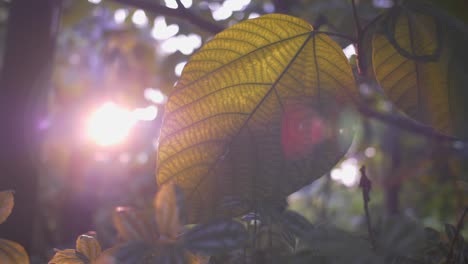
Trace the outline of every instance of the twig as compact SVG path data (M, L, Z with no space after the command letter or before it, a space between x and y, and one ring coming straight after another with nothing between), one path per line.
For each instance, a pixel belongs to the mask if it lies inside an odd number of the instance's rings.
M463 212L458 222L456 227L456 231L454 236L450 244L450 248L447 257L447 263L451 263L454 249L455 244L458 239L459 235L463 225L464 219L466 215L468 212L468 206Z
M372 185L371 181L370 181L366 175L365 170L365 166L360 167L361 177L359 185L359 186L362 190L366 220L369 237L372 247L373 250L377 249L376 248L376 242L373 234L372 227L371 219L369 211L368 204L370 200L370 192Z
M187 9L182 5L178 5L178 9L172 9L158 3L154 1L146 0L114 0L115 2L143 9L150 12L162 15L175 17L183 19L197 26L206 31L211 33L216 34L224 30L224 27L210 21L206 20ZM176 2L181 2L180 0Z

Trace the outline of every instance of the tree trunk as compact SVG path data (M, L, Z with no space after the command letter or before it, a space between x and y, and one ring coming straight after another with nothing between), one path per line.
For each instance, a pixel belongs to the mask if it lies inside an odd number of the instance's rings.
M0 237L13 240L20 243L31 253L33 238L33 228L35 211L40 209L36 207L38 196L37 190L38 174L37 166L39 159L39 131L38 126L40 118L44 116L44 104L40 99L48 87L53 60L54 46L59 22L60 6L60 0L13 0L10 5L4 60L0 80L0 121L0 190L12 188L15 192L15 207L10 217L4 224L0 225Z

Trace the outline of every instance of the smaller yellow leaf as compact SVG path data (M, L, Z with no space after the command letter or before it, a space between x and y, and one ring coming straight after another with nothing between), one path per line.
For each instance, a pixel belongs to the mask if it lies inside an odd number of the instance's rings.
M76 242L76 251L86 256L90 261L94 261L98 258L101 253L101 247L98 241L93 235L84 234L79 236Z
M0 224L4 222L8 217L11 213L12 210L14 206L14 199L13 194L14 192L10 190L6 191L4 191L0 192Z
M0 263L3 264L29 264L29 258L26 251L25 250L21 245L15 242L3 239L0 239Z
M50 260L48 264L89 264L89 260L85 258L82 254L77 254L76 250L72 249L64 249L66 250L61 250L57 251L53 258Z

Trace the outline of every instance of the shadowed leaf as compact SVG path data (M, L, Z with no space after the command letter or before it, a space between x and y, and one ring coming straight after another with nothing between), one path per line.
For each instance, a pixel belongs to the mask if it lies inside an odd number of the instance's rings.
M162 185L155 198L154 204L156 217L156 221L158 228L159 234L166 237L171 238L175 238L182 230L185 220L184 214L185 210L183 203L183 197L182 192L174 183L170 183Z
M188 250L199 253L208 255L212 255L241 247L247 238L247 233L244 226L238 222L234 221L224 221L222 222L200 225L199 225L187 231L182 237L182 242Z
M0 239L0 263L5 264L29 264L29 258L24 248L19 244L15 242L3 239Z
M118 245L104 251L101 258L98 263L101 264L146 264L146 261L152 252L151 248L146 242L138 241L133 241Z
M149 217L142 211L136 210L132 208L128 207L117 207L115 211L114 210L113 221L114 225L117 230L119 235L123 241L145 241L150 242L154 241L157 234L152 225Z
M186 195L189 219L191 223L247 213L265 199L283 200L286 196L321 176L337 162L347 150L353 135L353 129L340 125L339 117L346 105L358 97L351 68L339 45L325 35L314 32L311 26L303 20L285 15L274 14L244 21L218 34L198 52L191 57L166 105L164 122L159 140L157 177L158 185L172 180L180 186ZM223 207L223 197L236 197L245 204L234 208Z
M11 213L12 210L14 206L14 200L13 191L1 191L0 194L0 224L4 222L8 217Z
M306 218L299 214L293 211L287 210L282 214L282 217L283 225L293 234L298 237L302 237L303 236L312 230L314 227Z
M98 258L101 253L101 247L98 241L94 236L88 235L84 234L86 235L80 235L77 240L76 243L76 251L77 251L86 256L90 261L94 261Z
M58 250L55 254L53 258L47 263L51 264L89 264L91 263L89 259L85 256L74 249L66 249L64 250Z

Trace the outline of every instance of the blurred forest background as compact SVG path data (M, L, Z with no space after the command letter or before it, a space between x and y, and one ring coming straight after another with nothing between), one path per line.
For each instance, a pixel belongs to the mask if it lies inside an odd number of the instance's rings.
M38 261L53 254L52 248L71 247L77 235L96 229L104 248L115 240L115 231L109 223L114 206L125 205L144 207L150 204L156 191L155 160L158 133L167 97L190 56L217 32L240 21L269 13L281 12L303 18L320 30L354 34L353 16L349 0L180 0L185 9L178 7L176 0L46 0L42 1L0 0L0 45L2 80L1 123L16 124L10 128L1 126L1 172L0 189L15 189L16 207L11 217L0 229L0 236L21 242ZM315 223L328 223L347 230L362 228L365 220L362 208L362 194L359 189L359 168L365 164L373 184L371 210L378 224L379 214L386 212L439 229L447 222L454 223L467 204L465 179L467 175L452 165L453 151L465 148L462 141L448 147L436 146L429 140L374 120L365 120L349 153L329 174L289 197L290 206ZM391 0L356 0L361 20L367 22L394 4ZM467 22L468 16L466 1L432 1L453 16ZM377 103L382 110L391 110L390 104L364 84L360 90ZM352 43L337 39L351 62L355 61L355 51ZM20 87L14 91L10 86Z

